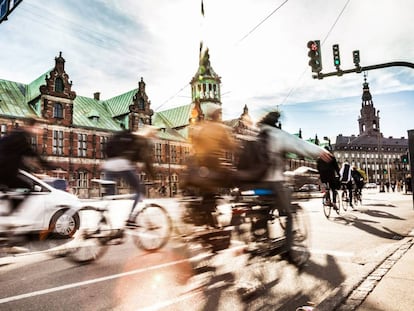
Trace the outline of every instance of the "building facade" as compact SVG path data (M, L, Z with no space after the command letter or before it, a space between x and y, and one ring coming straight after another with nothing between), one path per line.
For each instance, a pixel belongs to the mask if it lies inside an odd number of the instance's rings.
M352 165L365 171L368 178L368 182L389 182L403 180L407 177L410 169L406 160L406 156L408 152L408 139L403 138L384 137L380 129L380 118L379 113L374 106L368 83L364 77L360 115L358 119L359 130L359 134L349 136L337 135L334 147L334 153L339 162L347 161Z

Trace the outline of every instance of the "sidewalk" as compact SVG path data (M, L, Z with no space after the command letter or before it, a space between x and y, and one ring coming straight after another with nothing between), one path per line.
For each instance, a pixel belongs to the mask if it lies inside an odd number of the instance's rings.
M398 257L398 252L401 252L401 258L394 258L397 260L394 264L391 258L387 259L380 267L383 267L385 274L381 279L380 277L381 271L377 271L376 275L373 275L372 280L376 277L380 278L378 282L379 282L369 294L363 302L356 310L359 311L397 311L414 310L414 246L413 248L414 239L411 239L411 241L405 245L407 249L401 248L390 257ZM387 265L391 266L388 271Z
M353 279L348 280L342 284L325 300L315 307L315 311L399 311L414 310L414 229L411 233L393 247L383 259L383 260L366 269L367 273ZM388 196L398 200L397 194L389 193Z

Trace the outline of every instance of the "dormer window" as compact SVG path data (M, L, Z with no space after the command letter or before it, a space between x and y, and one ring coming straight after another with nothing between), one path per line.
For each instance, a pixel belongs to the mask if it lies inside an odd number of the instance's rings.
M61 103L56 103L55 102L53 111L54 117L55 118L63 119L63 107Z
M56 77L55 84L55 92L60 93L62 93L64 90L64 86L62 78L58 77L57 79Z

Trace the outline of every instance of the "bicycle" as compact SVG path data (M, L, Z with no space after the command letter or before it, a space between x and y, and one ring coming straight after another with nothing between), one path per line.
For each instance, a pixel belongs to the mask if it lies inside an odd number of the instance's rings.
M362 204L362 189L360 189L356 187L355 187L353 195L353 200L354 206L361 206Z
M342 207L344 211L347 211L348 208L351 202L350 202L348 189L346 185L347 184L342 184L342 193L341 195Z
M328 184L326 184L325 188L325 192L322 198L323 209L324 211L325 216L329 219L331 212L332 207L334 206L330 198L330 188ZM335 194L336 198L336 206L335 210L338 215L340 215L340 211L342 204L341 196L339 194L337 189L334 189Z
M164 207L155 203L143 201L137 204L137 209L134 213L134 223L126 225L119 229L113 229L109 216L109 202L113 200L129 198L132 196L112 195L114 196L104 196L94 204L90 202L79 210L83 217L84 222L73 240L66 247L67 251L65 255L72 262L85 264L96 260L105 254L111 244L115 243L120 244L124 242L124 236L126 232L131 235L135 245L140 249L151 252L156 251L163 247L168 241L171 236L172 230L172 221L170 215ZM115 182L106 180L96 179L91 180L102 185L115 184ZM105 204L104 200L108 201Z

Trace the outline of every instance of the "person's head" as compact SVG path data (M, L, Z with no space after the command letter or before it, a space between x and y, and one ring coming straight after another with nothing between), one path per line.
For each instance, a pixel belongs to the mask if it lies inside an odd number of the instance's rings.
M280 117L280 112L276 110L277 111L272 111L266 114L259 122L259 124L263 124L271 126L276 127Z
M40 124L38 119L31 117L27 119L26 119L24 123L24 129L28 132L33 135L40 134L41 130Z
M221 120L222 109L220 105L214 104L208 104L204 109L204 113L205 119L210 120L217 121Z

